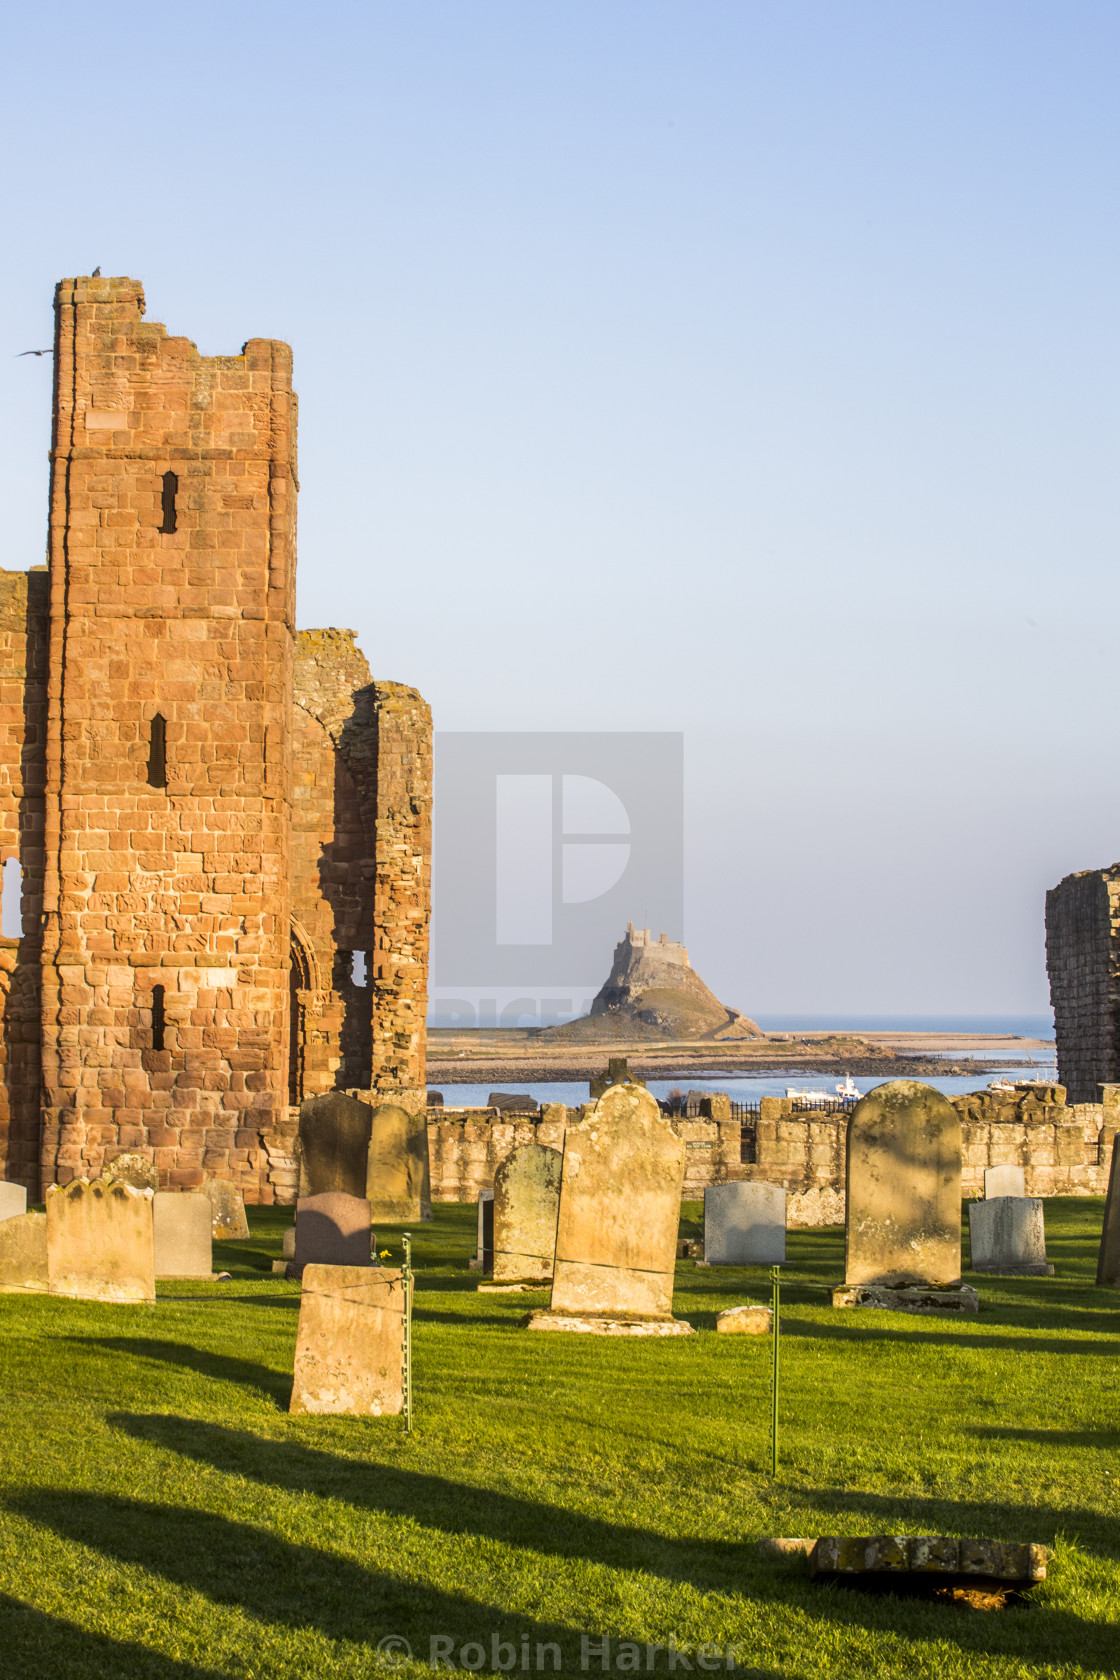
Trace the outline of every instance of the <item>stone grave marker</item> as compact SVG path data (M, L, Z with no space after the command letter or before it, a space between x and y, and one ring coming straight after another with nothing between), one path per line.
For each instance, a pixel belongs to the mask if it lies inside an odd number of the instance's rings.
M1006 1163L985 1169L984 1177L984 1197L988 1200L1004 1197L1024 1197L1026 1193L1025 1186L1025 1172L1023 1166Z
M1046 1261L1043 1203L1040 1198L1013 1196L973 1202L968 1205L971 1270L1012 1275L1052 1275L1055 1268Z
M494 1225L494 1190L484 1189L478 1193L477 1207L476 1255L471 1267L489 1274L492 1270L493 1265Z
M786 1191L783 1187L758 1181L736 1181L708 1186L704 1193L704 1259L707 1264L718 1266L748 1266L784 1264L786 1256Z
M126 1152L118 1155L103 1167L100 1177L105 1182L123 1182L137 1189L148 1189L155 1193L159 1187L159 1174L154 1162L139 1154Z
M250 1237L243 1196L240 1188L229 1180L207 1178L203 1188L212 1205L212 1236L220 1240L241 1240Z
M365 1194L370 1203L374 1223L411 1223L431 1220L430 1168L426 1111L415 1111L394 1103L383 1103L372 1110Z
M550 1279L553 1275L562 1163L561 1151L531 1142L514 1150L496 1169L492 1203L493 1217L493 1278L495 1283Z
M336 1191L300 1198L296 1206L294 1266L300 1269L310 1264L352 1268L370 1266L372 1241L370 1207L368 1200Z
M46 1193L47 1248L49 1291L54 1294L113 1303L155 1302L153 1193L118 1181L107 1182L77 1179L64 1186L49 1186Z
M847 1125L845 1288L867 1284L887 1288L948 1288L960 1285L961 1129L958 1113L941 1093L915 1080L895 1080L877 1087L859 1100Z
M531 1315L528 1328L590 1330L604 1334L688 1334L692 1327L671 1318L676 1243L686 1148L660 1113L657 1102L642 1085L628 1083L609 1086L586 1119L565 1133L553 1284L549 1311Z
M303 1273L290 1413L372 1416L400 1414L403 1403L403 1367L404 1291L400 1269L312 1264Z
M0 1222L10 1218L25 1215L27 1211L27 1192L24 1186L4 1181L0 1183Z
M301 1199L328 1193L339 1193L363 1199L367 1196L367 1180L373 1110L370 1105L338 1090L305 1099L300 1108L298 1131L300 1157L298 1194Z
M1120 1132L1113 1138L1110 1172L1105 1205L1096 1279L1096 1284L1111 1287L1120 1286Z
M213 1207L209 1197L201 1192L156 1192L153 1201L154 1240L154 1268L156 1278L204 1278L208 1280L213 1277L212 1244Z
M48 1288L47 1246L47 1222L45 1213L33 1212L14 1215L0 1222L0 1293L46 1292Z

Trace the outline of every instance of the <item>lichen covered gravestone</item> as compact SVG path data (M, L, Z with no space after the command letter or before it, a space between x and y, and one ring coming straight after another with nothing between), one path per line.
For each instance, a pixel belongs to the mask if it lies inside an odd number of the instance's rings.
M242 1192L236 1185L227 1180L208 1178L203 1188L212 1205L212 1236L220 1240L246 1240L250 1235Z
M783 1187L762 1182L737 1181L709 1186L704 1191L704 1259L707 1264L718 1266L744 1266L783 1264L786 1257L786 1191Z
M1055 1268L1046 1261L1043 1203L1040 1198L1007 1196L988 1200L972 1202L968 1206L971 1268L975 1271L1013 1275L1052 1275Z
M209 1197L200 1192L156 1192L153 1202L154 1237L154 1268L156 1278L212 1278L212 1207Z
M64 1186L49 1186L46 1193L47 1246L49 1291L54 1294L113 1303L155 1302L153 1192L138 1190L122 1182L89 1182L79 1179Z
M562 1164L561 1151L531 1142L514 1150L496 1169L493 1198L493 1276L495 1283L550 1279L553 1274Z
M0 1185L0 1222L15 1217L25 1215L27 1210L27 1191L23 1186L3 1181Z
M375 1223L409 1223L432 1220L430 1170L426 1113L422 1110L412 1110L393 1103L384 1103L373 1109L365 1193L371 1205L371 1217Z
M48 1286L46 1214L39 1212L16 1214L0 1222L0 1293L46 1292Z
M656 1100L639 1084L609 1086L588 1117L565 1134L553 1285L549 1311L531 1316L531 1329L586 1329L592 1325L605 1334L624 1333L689 1334L691 1327L671 1319L676 1241L684 1173L685 1145L661 1115Z
M369 1105L342 1092L334 1091L305 1099L300 1108L298 1128L300 1162L299 1175L299 1195L300 1199L336 1192L365 1199L372 1115L373 1111Z
M871 1284L889 1288L959 1286L961 1269L960 1229L961 1129L959 1114L941 1093L917 1081L896 1080L877 1087L858 1102L849 1121L847 1144L845 1285Z
M155 1193L159 1187L159 1174L154 1162L139 1154L126 1152L117 1155L102 1168L101 1181L125 1183L137 1189L148 1189Z
M1013 1164L1006 1163L985 1169L984 1175L984 1197L989 1200L1007 1197L1024 1197L1026 1193L1024 1167Z
M1104 1213L1096 1279L1098 1285L1113 1287L1120 1286L1120 1132L1113 1138L1110 1173Z
M303 1274L290 1412L363 1416L400 1414L403 1402L403 1332L404 1292L400 1270L311 1264Z
M300 1198L297 1204L295 1226L294 1263L299 1269L311 1264L352 1268L370 1266L372 1239L369 1200L339 1192L325 1192L318 1195Z

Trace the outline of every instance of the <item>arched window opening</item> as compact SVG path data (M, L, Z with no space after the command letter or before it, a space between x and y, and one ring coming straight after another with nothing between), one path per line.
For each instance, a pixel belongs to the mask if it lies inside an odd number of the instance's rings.
M17 858L8 858L3 865L2 888L0 892L0 936L7 938L22 938L22 866Z
M148 784L154 787L166 787L166 722L162 715L158 714L151 719L148 770Z
M178 474L168 471L162 477L162 523L159 529L162 534L173 534L176 530L176 501L178 490Z
M165 1047L165 989L163 985L157 984L152 987L152 1003L151 1007L152 1025L152 1048L156 1051L163 1051Z

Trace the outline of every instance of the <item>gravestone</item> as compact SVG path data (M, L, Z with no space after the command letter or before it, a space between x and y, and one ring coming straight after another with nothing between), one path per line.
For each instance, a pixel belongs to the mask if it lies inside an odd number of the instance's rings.
M299 1199L330 1193L338 1193L365 1199L367 1180L373 1110L370 1105L338 1090L305 1099L300 1108L298 1128L300 1158Z
M912 1080L896 1080L877 1087L858 1101L847 1126L845 1286L869 1284L890 1288L942 1288L960 1283L961 1131L959 1115L945 1097L931 1087Z
M103 1167L100 1177L105 1182L123 1182L137 1189L148 1189L155 1193L159 1187L158 1170L152 1161L139 1154L126 1152L118 1155Z
M240 1240L249 1238L249 1230L242 1191L232 1181L208 1178L202 1188L212 1204L212 1236L220 1240Z
M372 1242L369 1200L339 1192L325 1192L321 1194L300 1198L296 1204L294 1263L299 1269L311 1264L352 1268L370 1266Z
M47 1222L45 1213L33 1212L14 1215L0 1222L0 1293L45 1292L48 1288L47 1243Z
M27 1192L25 1187L4 1181L0 1183L0 1222L10 1218L24 1215L27 1211Z
M314 1264L303 1272L290 1413L372 1416L400 1414L403 1403L403 1363L404 1293L400 1269Z
M485 1189L479 1192L477 1203L476 1255L471 1267L489 1273L493 1268L494 1190Z
M565 1134L553 1284L549 1312L531 1316L530 1329L589 1329L612 1335L620 1324L626 1333L688 1334L692 1327L671 1319L677 1233L686 1148L660 1113L657 1102L641 1084L610 1085L586 1119Z
M708 1186L704 1193L704 1259L709 1265L742 1266L783 1264L786 1257L786 1190L781 1186L755 1181L738 1181Z
M213 1277L212 1236L213 1209L209 1197L201 1192L157 1192L153 1198L154 1268L156 1278L204 1278L208 1280Z
M1012 1164L1002 1164L986 1169L984 1175L984 1195L987 1200L1005 1197L1024 1197L1026 1193L1024 1167Z
M1105 1204L1096 1280L1096 1284L1111 1287L1120 1286L1120 1134L1113 1138L1109 1181Z
M562 1163L561 1152L535 1142L518 1147L496 1168L493 1196L493 1278L496 1283L548 1279L553 1275Z
M371 1126L365 1194L370 1203L372 1220L376 1223L411 1223L431 1220L430 1168L426 1111L415 1111L393 1103L384 1103L371 1110Z
M116 1180L112 1182L76 1180L64 1186L49 1186L46 1193L47 1247L49 1291L57 1295L114 1303L155 1302L153 1193Z
M1054 1267L1046 1262L1043 1204L1042 1199L1014 1196L972 1202L968 1205L971 1270L1012 1275L1053 1275Z

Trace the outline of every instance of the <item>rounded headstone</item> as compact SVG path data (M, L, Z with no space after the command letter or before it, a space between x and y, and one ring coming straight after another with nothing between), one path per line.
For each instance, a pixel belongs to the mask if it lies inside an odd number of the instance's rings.
M878 1086L857 1103L847 1126L845 1285L875 1284L892 1288L911 1286L942 1287L960 1282L961 1130L959 1114L941 1093L915 1080L897 1080Z

